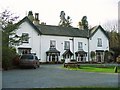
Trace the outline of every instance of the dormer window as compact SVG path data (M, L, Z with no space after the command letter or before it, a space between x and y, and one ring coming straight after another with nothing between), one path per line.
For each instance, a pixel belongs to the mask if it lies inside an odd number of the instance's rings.
M22 33L22 38L23 36L22 40L23 39L22 43L29 43L29 34L27 33Z
M98 47L102 47L102 39L100 38L98 38L98 42L97 45Z

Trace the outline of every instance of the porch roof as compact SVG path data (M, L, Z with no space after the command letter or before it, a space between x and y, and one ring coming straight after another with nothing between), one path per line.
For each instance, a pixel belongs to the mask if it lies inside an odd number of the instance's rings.
M80 51L75 52L75 54L82 54L83 55L88 53L83 50L78 50Z
M55 48L51 48L45 53L60 53L60 51L59 51Z
M64 56L68 54L73 55L73 54L70 50L66 50L62 55Z

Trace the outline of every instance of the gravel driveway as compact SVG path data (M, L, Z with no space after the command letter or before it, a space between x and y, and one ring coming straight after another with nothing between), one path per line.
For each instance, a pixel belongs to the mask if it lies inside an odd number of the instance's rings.
M3 75L2 79L3 83L3 88L47 88L64 87L69 87L92 86L109 87L118 87L118 74L114 73L114 74L97 73L91 72L75 71L64 69L61 67L64 65L41 65L41 67L36 69L16 69L7 71L3 71Z

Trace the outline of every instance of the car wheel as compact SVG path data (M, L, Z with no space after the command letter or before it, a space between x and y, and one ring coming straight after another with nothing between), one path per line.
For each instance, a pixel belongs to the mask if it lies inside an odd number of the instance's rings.
M39 67L41 66L37 65L39 69Z
M36 69L37 68L37 64L36 66L35 64L33 68Z

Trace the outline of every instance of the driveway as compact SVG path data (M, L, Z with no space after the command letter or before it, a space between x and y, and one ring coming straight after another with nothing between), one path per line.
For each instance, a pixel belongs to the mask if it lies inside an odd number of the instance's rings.
M7 71L3 71L3 75L2 79L3 83L3 88L47 88L64 87L69 87L92 86L109 87L118 87L118 74L114 73L115 74L96 73L90 72L74 71L65 69L62 68L62 65L41 65L41 67L36 69L16 69Z

